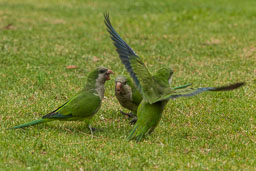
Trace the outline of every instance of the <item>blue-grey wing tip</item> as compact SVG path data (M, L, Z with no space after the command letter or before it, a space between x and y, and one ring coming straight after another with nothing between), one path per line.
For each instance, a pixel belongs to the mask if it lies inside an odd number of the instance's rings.
M107 11L105 13L104 11L104 15L103 13L105 19L109 19L109 12Z
M245 82L240 82L232 84L226 86L216 87L217 88L213 88L209 91L228 91L236 89L241 87L245 85Z

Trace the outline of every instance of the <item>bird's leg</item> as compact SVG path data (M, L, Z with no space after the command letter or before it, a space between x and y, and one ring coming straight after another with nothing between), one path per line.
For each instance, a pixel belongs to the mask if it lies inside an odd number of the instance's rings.
M154 127L150 129L148 133L149 135L154 131L155 127Z
M128 118L133 118L137 116L131 112L130 113L126 113L120 110L120 113L126 116L128 116Z
M91 126L89 123L88 127L92 135L93 133L96 129L92 127Z
M132 125L136 124L137 120L137 117L134 117L129 123Z

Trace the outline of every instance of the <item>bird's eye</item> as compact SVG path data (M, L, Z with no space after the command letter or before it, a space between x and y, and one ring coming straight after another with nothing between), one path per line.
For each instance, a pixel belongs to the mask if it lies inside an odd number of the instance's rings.
M100 70L100 72L101 74L105 72L104 70Z
M125 84L127 84L127 82L122 83Z

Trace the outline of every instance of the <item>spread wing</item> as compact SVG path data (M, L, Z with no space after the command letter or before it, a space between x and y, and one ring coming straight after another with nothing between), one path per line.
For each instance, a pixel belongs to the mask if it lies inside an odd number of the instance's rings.
M173 99L181 97L188 97L196 95L206 91L228 91L236 89L246 84L243 82L239 82L241 83L236 83L225 86L217 87L210 87L192 88L181 88L174 90L173 89L166 93L160 98L153 102L155 102L165 100Z
M111 24L108 13L103 16L105 17L105 21L104 21L107 27L107 30L110 34L117 52L118 52L120 58L126 69L129 73L131 77L134 81L136 86L140 92L143 96L143 99L147 102L152 103L156 98L157 100L160 96L159 91L157 87L156 83L140 57L136 55L136 54L127 44L118 34L114 29Z

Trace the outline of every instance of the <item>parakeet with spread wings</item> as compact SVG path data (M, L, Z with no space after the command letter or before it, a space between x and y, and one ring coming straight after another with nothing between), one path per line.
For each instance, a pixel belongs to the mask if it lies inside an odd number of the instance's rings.
M130 113L126 113L122 111L120 111L121 113L122 114L127 116L133 119L129 122L132 124L135 124L137 120L137 111L138 107L142 100L142 96L129 76L126 76L120 75L116 77L115 84L115 95L121 106L131 111ZM182 86L175 87L172 89L179 89L191 86L191 84L182 85ZM169 84L171 84L171 81L169 81Z
M143 98L137 110L137 115L138 119L135 125L129 135L128 140L135 138L137 141L141 141L144 136L153 132L160 120L165 106L170 99L175 99L181 97L188 97L193 96L206 91L227 91L236 89L240 87L245 84L243 82L239 83L235 83L230 85L218 87L210 87L192 88L184 87L186 88L176 89L170 88L169 84L171 80L173 72L171 68L162 68L158 71L156 75L152 76L145 65L142 60L122 38L118 34L112 26L108 14L105 14L105 23L107 27L107 31L111 34L110 35L120 59L123 64L133 80L137 88L142 95Z

